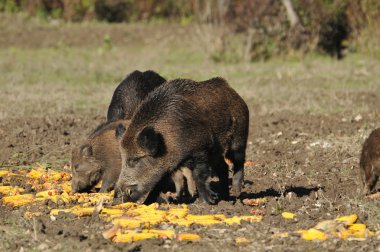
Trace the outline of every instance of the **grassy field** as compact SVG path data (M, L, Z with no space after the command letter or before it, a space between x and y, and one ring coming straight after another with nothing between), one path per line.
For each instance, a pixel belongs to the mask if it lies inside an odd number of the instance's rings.
M364 200L360 195L361 184L358 173L358 162L362 143L371 131L379 126L380 61L368 55L350 54L341 62L319 55L276 59L266 62L226 64L213 62L208 58L206 45L200 39L193 26L182 26L170 24L122 24L112 25L100 23L65 24L57 22L41 22L18 17L3 15L0 19L0 161L0 165L7 167L29 167L37 162L43 162L57 170L70 161L70 148L80 143L93 128L103 120L114 89L126 74L136 69L140 70L153 69L168 79L183 78L202 80L217 76L225 78L246 101L250 109L250 132L247 159L259 162L253 169L247 169L248 184L245 189L246 193L269 197L266 220L253 231L247 227L241 232L256 242L241 250L287 250L290 246L299 251L323 249L340 250L375 249L379 244L378 236L361 242L337 241L327 241L323 243L300 241L295 238L288 240L271 239L260 234L277 230L291 230L308 227L317 221L355 212L373 230L380 230L379 201ZM28 220L18 221L18 210L8 218L0 217L0 250L26 250L113 249L118 250L124 248L107 243L93 247L92 242L100 237L96 236L83 243L76 242L77 236L71 235L67 241L52 234L41 234L40 240L29 240L33 226ZM234 232L226 231L223 235L210 237L199 243L182 245L173 242L168 248L189 251L195 249L207 250L206 243L218 250L225 248L232 250L236 249L229 240L220 241ZM243 213L247 210L240 204L224 203L211 210ZM298 222L284 223L278 213L285 209L297 213L299 217ZM137 248L148 249L157 244L143 241ZM285 192L298 195L291 201L286 197ZM308 193L300 193L292 188L308 189ZM2 214L9 214L8 209L0 206ZM209 232L204 229L194 228L200 232ZM209 208L202 208L205 214Z

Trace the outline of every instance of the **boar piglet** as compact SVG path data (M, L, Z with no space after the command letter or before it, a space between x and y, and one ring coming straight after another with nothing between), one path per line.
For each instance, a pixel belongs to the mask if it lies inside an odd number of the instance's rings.
M115 191L115 198L121 197L128 201L135 201L144 200L148 194L167 173L172 173L183 165L191 169L200 198L209 203L216 203L216 194L210 190L208 180L213 168L224 188L224 192L228 193L228 168L223 159L224 155L231 160L234 166L233 187L239 194L244 174L245 151L248 132L248 124L249 114L247 106L238 94L222 78L215 78L207 81L200 82L184 79L173 80L165 83L150 93L138 108L131 120L130 126L126 131L121 141L122 169Z
M360 176L364 186L363 191L364 194L368 194L374 191L376 185L380 175L380 127L371 132L369 136L365 141L363 145L360 161Z
M114 92L111 102L108 109L107 116L107 121L114 121L124 119L130 119L135 111L137 107L146 96L150 92L165 82L166 80L157 73L150 70L142 72L136 70L128 75L126 77L117 87Z
M121 168L121 161L118 138L116 137L117 131L125 131L125 128L129 126L129 121L125 120L120 120L110 123L102 124L96 129L94 131L81 146L73 149L72 154L71 167L72 165L72 190L75 192L88 192L97 184L102 180L102 186L99 192L106 192L112 190L119 177Z

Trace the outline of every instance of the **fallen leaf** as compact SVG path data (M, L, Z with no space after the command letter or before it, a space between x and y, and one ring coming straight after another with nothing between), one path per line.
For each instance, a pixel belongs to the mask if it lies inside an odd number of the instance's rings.
M380 192L376 192L378 193L371 194L366 196L366 198L371 199L375 199L380 198Z
M251 209L250 212L251 214L256 215L264 216L266 215L266 211L262 209Z
M110 239L114 237L115 235L116 237L117 232L120 231L120 225L117 224L115 225L109 229L107 230L102 233L103 238L108 239Z
M24 217L26 218L30 218L30 219L34 217L42 216L44 214L41 212L30 212L28 211L24 213Z

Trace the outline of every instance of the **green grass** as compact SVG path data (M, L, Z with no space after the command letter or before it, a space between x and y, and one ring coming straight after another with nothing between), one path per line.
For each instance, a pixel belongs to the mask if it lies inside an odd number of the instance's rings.
M58 29L69 37L71 33L89 33L88 38L94 30L100 30L104 33L93 37L99 43L82 44L78 42L71 44L66 41L59 41L49 46L35 47L0 47L0 107L17 104L22 107L25 114L49 107L48 113L70 109L84 110L88 107L97 105L105 109L116 86L126 74L136 69L153 69L168 79L179 78L191 78L197 80L202 80L221 75L238 91L249 104L260 108L262 113L268 113L280 110L291 110L298 113L310 112L315 113L340 113L353 110L348 104L353 100L358 92L375 92L379 91L380 69L379 60L368 56L353 54L341 61L315 54L301 58L283 59L274 59L267 62L226 64L213 62L205 52L202 44L197 42L197 37L191 33L193 27L169 26L172 30L168 31L165 25L155 24L108 25L94 22L78 24L59 24ZM57 25L44 22L28 22L23 19L16 19L14 28L16 32L24 25L28 30L48 29L53 33ZM121 42L107 34L113 34L113 29L117 29L127 38L129 43ZM362 103L354 109L356 113L369 111L368 104ZM109 42L105 47L104 40L106 36ZM7 18L3 23L11 25ZM46 93L45 97L36 94Z

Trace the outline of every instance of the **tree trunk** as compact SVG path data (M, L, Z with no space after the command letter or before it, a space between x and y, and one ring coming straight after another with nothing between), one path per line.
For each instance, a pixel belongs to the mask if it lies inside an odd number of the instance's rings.
M299 20L298 16L295 11L291 2L291 0L282 0L282 4L285 6L287 13L288 19L292 28L296 26L299 22Z

